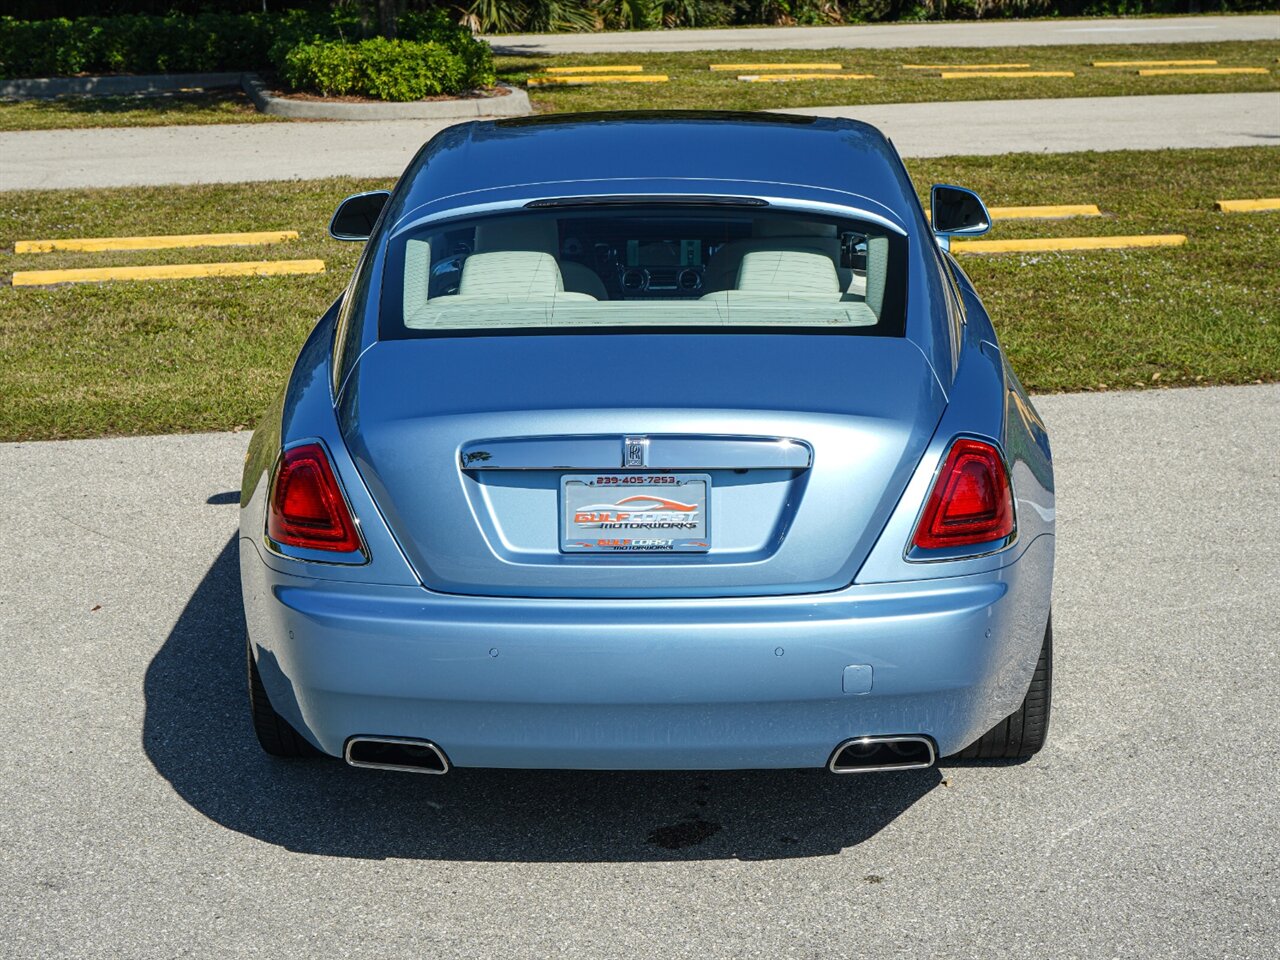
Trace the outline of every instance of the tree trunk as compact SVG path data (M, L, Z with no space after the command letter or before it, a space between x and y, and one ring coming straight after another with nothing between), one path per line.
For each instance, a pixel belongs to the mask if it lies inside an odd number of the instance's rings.
M377 0L378 31L381 36L391 39L396 37L397 0Z

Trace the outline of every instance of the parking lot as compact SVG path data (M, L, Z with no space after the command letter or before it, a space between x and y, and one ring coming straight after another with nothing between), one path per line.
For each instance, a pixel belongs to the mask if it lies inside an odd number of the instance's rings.
M0 760L0 933L6 957L435 957L757 957L872 956L1268 958L1280 951L1280 808L1272 759L1280 728L1275 626L1280 619L1280 511L1276 510L1280 385L1047 396L1037 402L1052 431L1059 489L1056 695L1049 747L1033 760L841 779L819 771L689 774L457 771L440 779L351 770L335 762L278 763L258 751L245 712L242 622L234 540L239 471L248 433L7 444L0 451L0 489L8 506L0 564L0 644L10 674L0 712L10 740Z

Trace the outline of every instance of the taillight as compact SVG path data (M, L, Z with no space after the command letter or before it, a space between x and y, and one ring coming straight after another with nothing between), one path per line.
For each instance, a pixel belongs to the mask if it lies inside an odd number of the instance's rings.
M284 451L277 469L270 499L267 526L268 536L279 545L336 552L353 552L360 549L360 541L353 521L323 448L317 444L306 444Z
M1005 539L1014 532L1015 522L1009 478L999 451L990 444L962 437L954 442L933 487L913 539L913 546L924 549L936 549L986 543Z

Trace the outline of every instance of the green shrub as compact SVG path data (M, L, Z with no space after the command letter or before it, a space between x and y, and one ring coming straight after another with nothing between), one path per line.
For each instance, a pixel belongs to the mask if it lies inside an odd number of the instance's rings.
M145 73L256 70L273 65L289 88L340 95L355 94L389 100L408 101L490 85L496 80L491 49L440 10L405 14L398 23L401 40L364 39L368 26L350 6L336 11L293 10L271 15L208 13L164 16L132 15L25 21L0 16L0 77L54 76L87 73Z
M256 69L266 64L274 27L281 18L256 14L201 13L195 16L159 16L137 15L22 21L7 17L0 18L0 77L51 76L98 72L156 73Z
M488 43L476 39L468 27L454 21L442 9L434 9L427 13L407 13L401 16L398 22L399 37L403 40L442 44L462 60L465 72L462 89L472 89L492 85L496 79L492 49Z
M300 44L288 50L279 66L280 78L292 89L317 91L327 95L358 95L393 101L412 101L443 94L458 93L494 82L491 57L466 56L437 41L390 40L375 38L354 43L327 41ZM484 46L467 36L469 43Z

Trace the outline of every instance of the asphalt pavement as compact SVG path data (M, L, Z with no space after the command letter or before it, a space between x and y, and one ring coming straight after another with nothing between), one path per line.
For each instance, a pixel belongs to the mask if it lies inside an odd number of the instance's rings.
M789 49L1023 46L1203 42L1280 39L1280 15L1268 14L1247 16L1206 16L1124 19L986 20L975 22L907 23L802 27L758 27L493 36L486 38L498 52L533 55L558 55L576 53L636 52L750 49L758 50Z
M0 190L97 187L254 181L335 176L397 177L421 145L447 122L383 121L220 125L0 132ZM891 136L905 157L1033 152L1245 146L1276 143L1280 138L1280 92L920 103L798 109L790 112L851 117L870 121Z
M0 707L0 956L23 958L290 957L684 957L1269 958L1280 954L1280 801L1273 762L1280 726L1276 625L1280 620L1279 385L1041 397L1036 402L1053 432L1060 508L1055 606L1056 686L1049 746L1032 761L839 779L821 772L634 774L457 771L441 779L352 770L338 763L270 761L254 744L245 707L242 620L234 548L237 490L245 433L0 445L0 494L7 505L0 552L0 649L7 675Z

